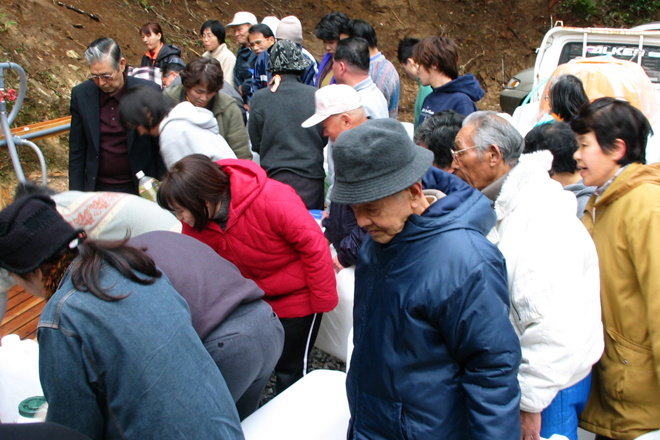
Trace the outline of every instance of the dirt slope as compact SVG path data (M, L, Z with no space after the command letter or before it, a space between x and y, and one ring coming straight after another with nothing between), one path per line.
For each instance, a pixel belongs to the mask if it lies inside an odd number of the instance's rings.
M198 37L199 27L205 20L215 18L226 24L237 10L250 10L258 17L296 15L303 23L305 46L320 59L323 54L322 44L313 35L313 29L322 16L334 10L344 11L349 17L365 19L375 27L379 38L379 47L397 67L396 50L399 39L405 36L448 35L459 44L461 71L474 73L486 91L486 97L478 104L481 109L499 110L499 95L502 85L502 67L506 79L515 72L533 64L535 49L550 24L550 15L547 0L366 0L362 1L336 0L317 2L306 0L244 0L239 3L220 0L66 0L61 2L99 17L98 21L59 4L59 0L1 0L0 5L0 61L11 61L19 64L26 70L29 79L27 99L15 125L33 123L67 114L71 88L83 80L88 71L82 56L87 45L96 38L106 36L116 39L124 51L129 64L138 64L145 49L138 33L139 26L149 21L160 21L167 40L182 48L184 60L189 60L204 52ZM62 136L59 141L41 142L51 171L66 172L67 148L66 136ZM400 114L401 120L411 120L417 86L400 71L402 91ZM13 173L6 150L0 150L0 182L6 195ZM37 169L30 152L23 154L26 171ZM15 77L10 71L6 79L8 87L19 86Z

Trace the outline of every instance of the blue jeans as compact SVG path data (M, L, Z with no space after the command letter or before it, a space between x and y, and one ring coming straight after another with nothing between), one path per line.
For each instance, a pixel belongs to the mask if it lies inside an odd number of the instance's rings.
M570 440L577 440L578 416L585 409L591 386L591 372L589 375L581 381L574 385L559 392L551 403L542 413L541 437L545 438L549 438L554 434L559 434L565 436Z

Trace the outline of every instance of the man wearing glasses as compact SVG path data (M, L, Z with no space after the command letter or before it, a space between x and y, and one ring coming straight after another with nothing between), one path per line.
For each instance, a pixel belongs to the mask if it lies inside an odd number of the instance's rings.
M138 182L134 174L141 170L147 175L158 178L167 171L159 155L158 139L147 136L140 136L133 130L125 131L119 122L118 111L119 104L127 89L139 86L159 88L155 83L146 80L125 76L126 61L117 43L108 37L95 40L89 46L84 54L90 70L89 80L73 88L71 99L71 124L69 144L69 189L80 191L108 191L138 194Z
M601 319L599 270L595 246L588 233L576 216L577 199L549 176L553 158L548 150L523 155L524 139L510 123L495 113L482 111L469 114L456 138L452 165L457 175L490 199L497 217L496 225L487 236L505 256L511 305L509 317L519 337L523 359L518 374L521 392L520 408L522 440L538 440L560 434L572 440L577 440L578 416L585 407L591 383L591 369L603 352L604 343Z

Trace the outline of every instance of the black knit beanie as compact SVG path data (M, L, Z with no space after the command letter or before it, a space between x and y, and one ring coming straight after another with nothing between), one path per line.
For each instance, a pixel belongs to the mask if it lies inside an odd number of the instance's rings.
M20 198L0 212L0 267L20 275L32 272L44 263L63 253L80 234L66 222L62 216L57 212L55 202L49 197L42 195L32 195ZM77 245L77 240L73 246Z

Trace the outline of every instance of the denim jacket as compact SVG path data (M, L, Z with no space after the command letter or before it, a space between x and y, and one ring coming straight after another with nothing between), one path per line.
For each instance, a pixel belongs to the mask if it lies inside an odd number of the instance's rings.
M104 301L89 293L75 289L68 272L59 289L45 306L39 323L38 336L40 344L40 371L42 386L49 405L47 420L64 425L95 439L243 439L237 412L222 375L203 346L192 326L189 308L164 275L152 285L140 285L126 278L109 265L104 265L99 279L110 295L127 297L117 301Z

